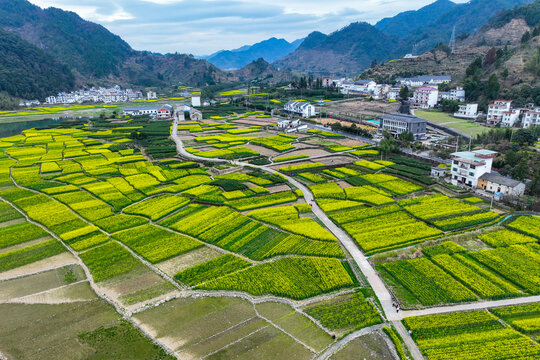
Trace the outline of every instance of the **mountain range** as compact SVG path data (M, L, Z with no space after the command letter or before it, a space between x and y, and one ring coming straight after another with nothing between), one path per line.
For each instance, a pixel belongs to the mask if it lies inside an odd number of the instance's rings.
M468 3L456 4L448 0L439 0L418 10L405 12L391 18L386 18L373 25L363 22L353 23L328 35L315 31L305 38L290 43L283 39L272 38L256 44L229 51L222 51L203 59L183 54L158 54L135 50L126 42L100 25L84 20L75 13L54 8L42 9L25 0L1 0L0 5L0 59L6 59L0 62L0 91L16 97L29 98L42 98L48 94L80 87L116 84L138 88L167 86L180 83L198 86L254 80L272 82L289 81L294 74L313 75L355 76L374 63L402 57L406 53L415 51L421 53L431 49L439 42L447 43L454 26L460 39L478 30L500 11L533 2L530 0L472 0ZM241 70L224 71L232 68Z
M419 54L432 49L438 42L448 43L455 26L456 34L470 34L478 30L492 17L501 11L532 2L534 0L472 0L467 3L456 4L448 0L439 0L418 10L401 13L391 18L383 19L373 26L366 23L354 23L329 35L325 35L318 32L310 34L299 48L274 64L277 68L303 74L345 76L355 75L369 67L375 59L379 62L393 59L413 52Z
M247 45L234 50L222 50L208 56L199 57L206 60L218 67L225 70L234 70L242 68L251 62L262 58L267 62L271 63L287 55L297 49L304 39L299 39L290 43L284 39L278 39L274 37L252 45Z

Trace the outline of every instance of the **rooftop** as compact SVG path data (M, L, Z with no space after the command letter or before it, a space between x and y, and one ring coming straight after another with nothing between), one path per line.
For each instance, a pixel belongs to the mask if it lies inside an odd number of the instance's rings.
M383 116L383 120L392 120L401 121L409 123L426 123L427 121L425 120L412 115L400 114L387 114Z
M517 186L522 183L518 181L504 176L492 173L484 173L480 178L480 179L491 182L496 184L503 185L508 187L512 187L512 188Z

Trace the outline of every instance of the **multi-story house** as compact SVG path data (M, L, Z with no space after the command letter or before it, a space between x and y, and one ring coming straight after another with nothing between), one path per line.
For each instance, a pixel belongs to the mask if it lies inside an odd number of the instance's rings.
M421 87L415 91L412 100L412 104L417 107L424 109L428 109L433 108L437 105L438 101L438 96L439 92L438 89L431 87Z
M519 120L519 117L521 113L521 110L517 109L511 109L511 110L504 112L503 115L501 123L500 123L502 127L513 127L515 123Z
M396 82L401 85L405 85L411 87L417 87L425 85L439 85L445 83L451 83L451 76L441 75L443 76L422 76L411 78L396 78Z
M453 116L459 118L469 119L473 119L474 120L478 118L478 104L468 104L464 105L459 105L459 109L458 112L454 113Z
M123 116L139 116L148 115L152 117L163 118L170 118L173 113L173 107L168 104L163 105L148 107L127 107L123 109Z
M397 87L393 87L389 89L386 96L387 96L387 99L394 100L398 100L400 96L400 92L401 88Z
M426 134L427 122L426 120L419 118L415 116L402 114L387 114L382 117L380 128L380 131L388 131L396 137L405 132L411 132L416 139L423 137Z
M511 110L512 101L502 100L497 100L488 106L487 121L488 125L496 126L502 122L504 113Z
M307 102L303 101L290 101L285 105L284 109L285 111L290 113L299 115L305 118L307 118L316 115L315 106Z
M456 87L456 89L453 89L448 92L442 92L441 95L441 99L453 100L454 101L464 102L465 100L465 94L466 96L465 90L461 87Z
M523 128L528 128L532 126L540 126L540 107L538 107L533 110L530 110L526 111L523 117L522 124L523 124Z
M490 173L491 171L493 160L497 153L489 150L477 150L473 151L457 152L452 154L451 176L452 180L451 180L454 185L463 184L470 187L475 188L477 187L479 178L486 173Z

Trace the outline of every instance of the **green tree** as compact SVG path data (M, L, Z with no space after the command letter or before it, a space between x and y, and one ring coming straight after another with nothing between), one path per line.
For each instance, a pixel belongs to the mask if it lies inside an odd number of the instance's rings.
M488 82L487 95L490 99L494 99L498 97L500 88L500 85L496 74L492 74L489 78Z
M450 113L454 113L458 111L459 109L459 102L454 100L444 99L442 99L440 103L441 107L441 110L444 112Z
M503 79L507 79L507 78L509 75L509 70L507 69L505 69L502 73L501 75Z
M400 89L399 95L401 99L406 100L409 98L409 90L408 86L405 86Z
M521 43L524 44L528 42L531 38L531 35L529 31L526 31L523 35L521 39Z
M523 180L528 176L529 170L528 162L526 158L522 158L518 164L514 169L513 173L513 177L520 180Z
M519 161L519 155L515 152L511 150L505 154L505 160L506 164L508 164L512 166L515 166Z

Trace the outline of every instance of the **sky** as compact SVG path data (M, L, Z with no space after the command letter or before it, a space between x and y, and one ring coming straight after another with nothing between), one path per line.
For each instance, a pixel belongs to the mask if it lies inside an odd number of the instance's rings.
M414 10L433 2L433 0L230 0L29 0L44 9L51 6L75 12L84 19L98 23L120 36L135 49L164 53L185 53L197 55L207 55L223 49L234 49L244 45L256 43L271 37L284 38L289 41L305 37L313 31L320 31L328 34L357 21L365 21L372 24L385 17L391 17L402 11Z

